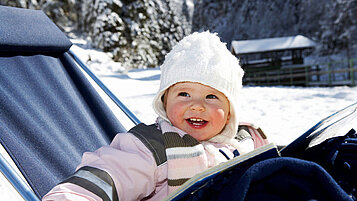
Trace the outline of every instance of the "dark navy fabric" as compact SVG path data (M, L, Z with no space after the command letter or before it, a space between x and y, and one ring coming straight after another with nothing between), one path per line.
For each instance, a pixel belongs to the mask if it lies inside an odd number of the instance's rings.
M239 180L233 186L235 190L230 197L239 198L234 200L244 200L248 201L259 200L328 200L335 201L352 200L349 196L336 182L321 166L313 162L292 158L282 158L269 159L258 163L249 168ZM229 192L222 192L222 195Z
M0 6L0 54L16 52L29 53L27 52L36 53L46 53L63 52L69 49L72 44L61 30L40 10L30 10L10 7Z
M126 131L118 121L73 61L67 53L52 55L22 55L0 56L0 140L37 194L42 196L58 183L73 173L81 158L83 151L93 151L102 146L110 143L116 133Z
M321 165L324 169L330 173L342 188L356 200L357 198L357 135L355 130L351 129L345 136L336 137L326 140L322 143L311 148L305 150L296 155L296 157L315 162Z
M79 163L83 152L92 151L111 142L116 133L126 131L124 129L68 54L71 43L68 39L49 19L42 11L31 10L0 6L0 141L37 195L42 196L54 186L72 174Z
M351 201L352 199L321 166L313 162L303 160L294 158L283 157L279 157L261 161L253 165L243 172L237 172L221 179L221 182L216 182L208 192L206 187L199 189L190 196L182 200L216 200L253 201L261 200L268 201L279 201L296 200L300 201L311 200Z

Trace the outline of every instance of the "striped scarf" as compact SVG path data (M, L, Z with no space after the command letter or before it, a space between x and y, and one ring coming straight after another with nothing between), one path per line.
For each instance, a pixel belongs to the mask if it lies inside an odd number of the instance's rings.
M173 126L168 122L162 119L163 118L158 118L157 122L163 134L167 158L168 170L168 192L171 193L192 177L201 172L209 168L207 156L207 152L214 156L215 161L215 165L228 160L211 144L201 143L191 136L185 133L181 130Z

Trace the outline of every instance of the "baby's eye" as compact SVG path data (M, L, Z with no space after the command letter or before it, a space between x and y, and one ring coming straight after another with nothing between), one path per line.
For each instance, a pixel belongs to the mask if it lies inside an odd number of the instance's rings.
M209 99L217 99L219 98L215 95L211 94L209 95L207 95L206 98Z
M186 92L181 92L177 95L180 96L189 97L190 95Z

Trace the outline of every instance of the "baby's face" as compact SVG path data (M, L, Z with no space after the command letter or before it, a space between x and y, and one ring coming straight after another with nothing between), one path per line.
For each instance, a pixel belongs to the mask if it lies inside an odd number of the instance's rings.
M174 85L169 88L165 96L165 107L168 118L174 126L184 131L199 141L205 141L215 136L221 132L229 120L229 113L230 109L228 100L224 94L210 87L198 83L188 82L182 82Z

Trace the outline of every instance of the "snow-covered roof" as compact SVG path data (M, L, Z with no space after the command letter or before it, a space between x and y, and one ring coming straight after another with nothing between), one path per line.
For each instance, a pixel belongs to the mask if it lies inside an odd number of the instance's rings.
M257 53L274 51L283 50L299 49L312 48L315 46L315 42L301 35L300 35L295 36L271 38L262 39L248 40L232 41L231 45L231 49L236 54L242 54Z

